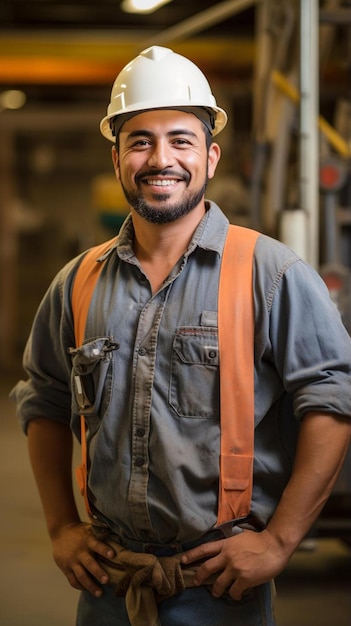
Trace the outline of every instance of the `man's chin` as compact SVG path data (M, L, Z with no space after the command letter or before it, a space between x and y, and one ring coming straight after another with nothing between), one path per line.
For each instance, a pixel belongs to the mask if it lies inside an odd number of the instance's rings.
M152 201L155 205L156 206L161 209L160 203L167 203L171 201L171 194L167 194L163 193L164 194L153 194L151 198ZM167 205L165 205L165 210L167 207Z

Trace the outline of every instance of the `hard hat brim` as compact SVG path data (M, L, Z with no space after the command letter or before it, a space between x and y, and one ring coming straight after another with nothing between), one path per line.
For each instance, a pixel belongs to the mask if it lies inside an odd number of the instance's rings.
M160 110L164 109L175 110L182 110L182 104L176 106L173 102L173 108L171 104L169 107L152 106L141 109L135 108L136 109L130 108L129 110L125 110L121 115L117 115L114 113L107 115L101 120L100 127L100 131L105 138L114 143L116 138L111 128L111 120L115 118L126 116L130 113L134 113L136 115L149 110ZM215 114L215 124L212 132L212 136L216 136L223 130L227 123L227 115L225 111L219 107L211 107ZM184 104L184 110L188 109L190 108ZM203 105L199 105L199 109L204 109ZM196 104L191 107L196 109Z

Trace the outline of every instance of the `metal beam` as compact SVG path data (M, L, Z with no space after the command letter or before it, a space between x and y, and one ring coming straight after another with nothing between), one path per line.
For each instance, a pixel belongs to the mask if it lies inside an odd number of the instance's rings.
M318 75L318 0L300 0L300 91L301 95L300 118L300 206L308 216L308 240L307 261L317 269L319 265L319 202L318 169L319 152L318 147L318 131L317 126L319 110L318 96L319 92Z

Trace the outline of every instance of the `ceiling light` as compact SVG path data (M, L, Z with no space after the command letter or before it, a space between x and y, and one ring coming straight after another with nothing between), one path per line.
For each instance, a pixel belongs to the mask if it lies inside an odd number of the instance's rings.
M170 2L172 0L122 0L121 7L123 11L130 13L151 13L157 10L162 6Z
M9 109L19 109L23 107L26 101L26 97L25 93L19 90L7 90L0 93L0 110Z

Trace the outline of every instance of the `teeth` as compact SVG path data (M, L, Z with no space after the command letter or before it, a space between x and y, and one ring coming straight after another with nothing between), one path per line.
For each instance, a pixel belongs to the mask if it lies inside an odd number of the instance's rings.
M149 180L146 182L150 185L157 186L169 186L173 185L177 183L177 181L172 179L173 180L167 179L157 179L153 180Z

